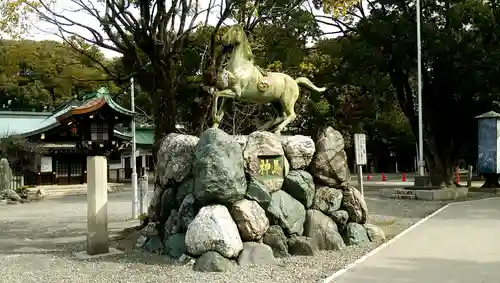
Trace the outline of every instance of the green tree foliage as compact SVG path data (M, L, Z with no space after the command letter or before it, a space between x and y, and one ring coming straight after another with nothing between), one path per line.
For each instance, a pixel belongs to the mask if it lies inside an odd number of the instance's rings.
M4 44L4 48L15 49L13 53L5 51L1 82L3 94L1 103L7 107L39 110L52 108L67 99L105 85L115 94L115 98L126 107L130 106L130 76L136 79L136 109L143 114L143 122L157 124L157 138L171 131L180 131L173 125L180 124L187 133L198 133L210 124L210 96L202 86L212 84L203 74L208 70L209 78L217 75L224 63L216 38L226 29L221 23L227 19L243 24L251 41L258 65L269 70L284 72L294 76L308 76L319 85L328 86L328 91L321 95L303 90L297 111L301 117L291 126L292 131L313 135L326 124L334 126L346 134L348 144L352 131L370 132L372 138L383 140L389 145L409 143L413 137L408 130L407 119L402 119L400 108L387 106L396 104L395 91L390 75L376 64L369 64L372 50L360 40L361 32L358 28L365 23L367 12L359 12L362 7L357 0L312 1L328 15L317 16L306 1L259 0L255 1L218 1L212 0L209 12L220 14L220 21L213 27L202 23L197 27L187 20L183 25L174 25L174 20L196 16L202 20L201 8L188 1L173 1L178 9L173 13L169 12L170 7L154 10L149 8L160 1L108 1L105 16L95 14L86 8L85 1L71 1L101 23L103 30L95 30L94 26L52 9L45 0L32 7L45 19L61 29L65 44L28 42ZM232 133L248 133L269 116L265 107L239 103L230 105L222 127ZM323 33L318 26L327 22L342 33L342 37L332 40L318 40ZM108 62L98 50L97 46L110 49L122 54L120 58ZM137 9L139 17L128 13L131 9ZM371 1L372 10L376 11L378 3ZM81 26L78 33L70 27ZM311 46L310 39L316 40L316 44Z
M0 0L0 34L6 35L15 38L17 38L25 33L31 26L30 21L34 16L34 8L40 5L34 0Z
M0 45L0 107L15 110L41 111L46 110L51 110L75 96L81 96L102 86L108 86L113 90L114 84L106 82L107 75L94 61L77 52L66 44L50 41L36 41L22 40L18 41L8 40L1 40ZM96 49L92 47L94 53L100 57L101 62L105 63L103 55Z
M89 24L47 5L45 1L39 0L40 8L35 8L42 19L57 26L65 37L74 36L87 42L122 54L126 73L135 75L142 89L149 94L154 116L156 142L165 134L177 131L176 126L184 115L178 111L188 110L182 106L192 104L192 111L199 114L193 116L191 125L199 125L191 128L201 128L209 111L210 97L206 92L207 88L200 88L200 84L207 86L213 86L217 80L218 74L223 61L218 55L216 42L217 34L226 20L231 19L244 24L246 29L250 34L261 26L268 26L273 22L280 28L285 23L292 28L296 21L301 29L314 27L313 18L302 11L307 1L259 0L251 1L229 0L222 1L214 0L208 1L208 7L202 7L201 2L188 0L170 1L107 1L95 3L91 1L68 1L77 10L86 11L89 17L98 22L103 30L97 30L94 26ZM197 22L202 26L207 26L209 15L218 17L218 21L213 28L204 29L202 37L196 36ZM78 27L83 32L75 32L74 27ZM196 78L203 73L203 81ZM291 55L290 60L297 58ZM199 47L198 43L205 44Z
M425 152L426 164L434 176L442 177L443 185L452 186L453 169L459 158L467 157L468 152L474 152L476 141L476 122L473 117L481 113L497 108L499 82L496 78L500 75L497 67L500 58L497 20L500 10L495 1L480 1L424 1L422 8L422 63ZM414 0L380 1L368 0L369 13L361 11L359 6L355 14L359 17L358 22L353 24L336 19L332 22L343 28L347 44L343 54L343 68L353 74L361 74L388 81L395 92L397 100L412 129L413 133L417 133L417 126L416 29ZM383 96L375 99L382 101ZM475 156L471 156L470 160L475 160Z

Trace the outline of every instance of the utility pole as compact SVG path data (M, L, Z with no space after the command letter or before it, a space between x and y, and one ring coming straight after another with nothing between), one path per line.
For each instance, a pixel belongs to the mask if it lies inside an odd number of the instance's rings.
M416 12L417 34L417 61L418 83L418 125L419 143L418 158L419 176L424 176L425 172L425 165L423 155L423 125L422 102L422 73L421 50L421 0L416 0Z
M135 126L136 128L135 121L135 94L134 79L133 76L130 80L131 86L131 110L134 114L131 124L132 132L132 153L131 157L132 169L132 173L131 177L133 194L132 207L132 219L136 219L138 215L138 208L139 204L138 197L138 186L137 182L138 180L137 176L136 159L136 135Z

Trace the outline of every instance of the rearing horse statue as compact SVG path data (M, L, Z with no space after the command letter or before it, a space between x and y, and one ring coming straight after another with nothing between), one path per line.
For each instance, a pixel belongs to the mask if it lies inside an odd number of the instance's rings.
M308 79L304 77L300 77L295 79L286 74L277 72L266 72L254 64L253 54L248 40L241 25L234 25L229 28L222 38L222 43L225 48L232 48L230 59L227 65L226 72L228 79L225 88L214 92L212 111L213 127L217 128L222 120L224 113L224 105L226 98L262 104L266 104L270 103L278 116L275 120L270 121L261 126L258 130L263 131L275 126L274 133L279 134L291 122L296 118L294 107L300 93L299 85L304 86L313 91L322 92L327 88L318 88ZM221 98L221 102L218 107L218 99Z

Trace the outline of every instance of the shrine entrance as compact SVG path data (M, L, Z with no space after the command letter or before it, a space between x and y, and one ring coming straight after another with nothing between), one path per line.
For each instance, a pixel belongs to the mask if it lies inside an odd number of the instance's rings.
M86 159L81 156L82 155L64 155L54 156L56 184L59 185L63 185L82 184L85 182L85 178Z

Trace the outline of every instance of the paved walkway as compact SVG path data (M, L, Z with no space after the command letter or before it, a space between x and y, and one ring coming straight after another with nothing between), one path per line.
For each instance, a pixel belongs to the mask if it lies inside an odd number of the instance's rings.
M452 204L437 214L384 248L375 253L342 274L328 282L343 283L452 283L500 283L500 198Z

